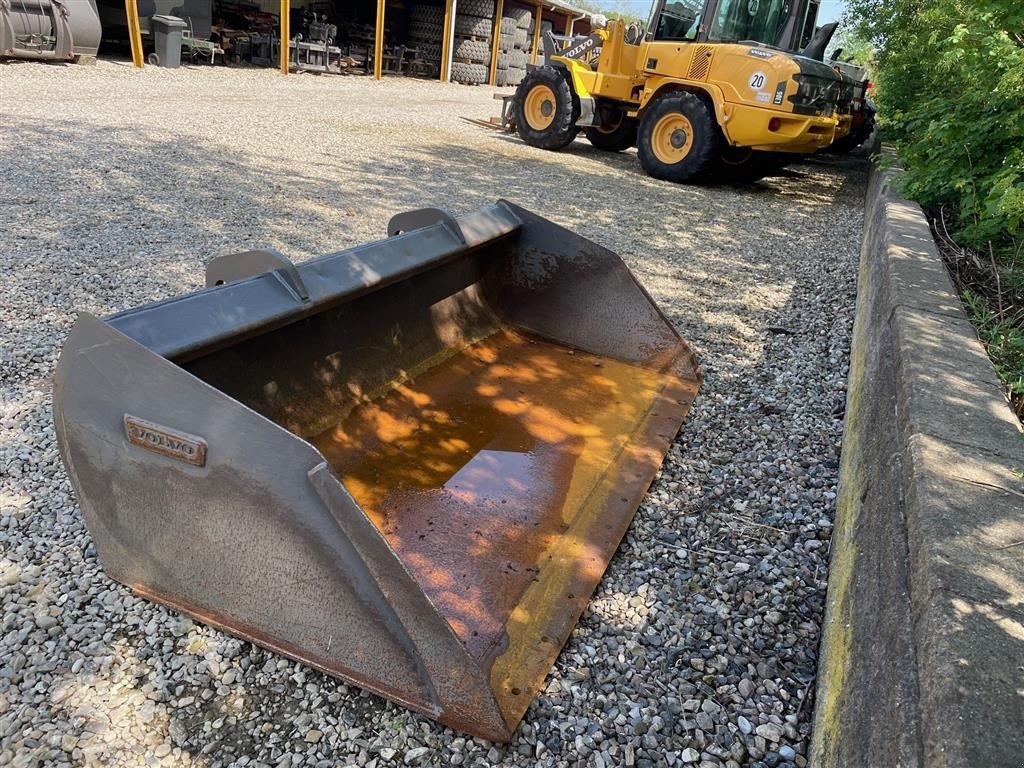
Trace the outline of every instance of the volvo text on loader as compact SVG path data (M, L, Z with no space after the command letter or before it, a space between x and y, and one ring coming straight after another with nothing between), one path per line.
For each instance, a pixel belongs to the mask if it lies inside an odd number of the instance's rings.
M794 3L790 0L660 0L654 8L647 33L614 20L560 51L548 36L546 63L531 70L519 85L513 104L517 132L529 145L554 150L568 146L582 129L593 145L618 152L636 144L642 169L651 176L676 182L758 178L797 155L811 153L829 145L836 137L847 89L841 76L826 64L791 52L805 32L814 3Z

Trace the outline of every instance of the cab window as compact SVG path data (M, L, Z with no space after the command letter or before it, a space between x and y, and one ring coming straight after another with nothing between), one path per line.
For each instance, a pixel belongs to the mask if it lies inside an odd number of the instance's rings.
M685 0L679 0L665 4L659 17L654 36L654 40L687 41L692 41L696 39L700 23L703 4L696 2L689 2Z
M710 41L719 42L756 41L775 46L788 21L791 8L791 0L724 0L719 5L708 36Z
M801 50L808 45L815 32L819 6L819 2L810 2L808 6L807 12L804 19L804 24L799 45L796 50Z

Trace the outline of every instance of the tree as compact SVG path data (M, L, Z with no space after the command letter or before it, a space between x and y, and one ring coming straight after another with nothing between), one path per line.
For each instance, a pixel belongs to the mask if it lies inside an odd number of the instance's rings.
M1012 243L1024 222L1024 3L1014 0L851 0L847 20L874 51L874 78L887 138L894 144L907 169L906 190L927 207L949 209L958 240L975 248L996 240L996 246Z
M1019 413L1024 413L1024 133L1024 2L1015 0L851 0L847 20L873 50L873 76L887 140L894 145L906 169L904 189L942 223L935 229L950 233L955 241L948 257L966 307Z

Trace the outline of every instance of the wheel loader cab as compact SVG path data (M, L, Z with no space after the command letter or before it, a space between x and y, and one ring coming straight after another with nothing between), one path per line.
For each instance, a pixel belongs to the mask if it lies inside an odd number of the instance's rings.
M641 58L646 76L640 109L667 89L682 87L694 88L714 105L716 118L728 146L764 151L794 153L814 152L832 142L838 120L834 115L840 79L825 65L781 50L804 28L813 3L794 3L790 0L710 0L704 4L694 0L661 0L654 10Z
M733 180L756 179L799 154L815 152L833 142L840 120L837 110L843 91L843 79L825 64L777 48L803 35L812 3L785 0L659 0L645 35L635 43L627 42L625 24L613 20L590 37L548 56L548 65L531 71L516 91L516 129L528 144L554 150L568 145L581 129L596 148L620 152L636 143L642 168L657 178L687 182L734 175L741 165L745 170Z

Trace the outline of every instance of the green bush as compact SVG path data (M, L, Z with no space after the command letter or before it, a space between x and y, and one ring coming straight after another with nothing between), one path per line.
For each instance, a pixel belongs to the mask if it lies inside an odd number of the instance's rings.
M1024 396L1024 329L1011 321L1001 319L990 309L986 300L977 294L970 291L964 291L962 298L973 323L977 328L979 336L995 366L999 376L1011 397L1017 400Z
M847 34L858 43L867 43L885 140L894 146L905 168L904 191L941 223L936 228L956 242L947 250L966 307L1019 415L1024 412L1024 0L849 0Z
M1018 0L851 0L847 19L856 33L870 42L874 50L873 68L877 99L887 141L893 143L906 169L905 191L932 211L942 210L955 238L965 246L988 249L989 244L1012 260L1024 223L1024 2Z

